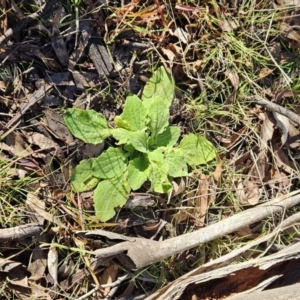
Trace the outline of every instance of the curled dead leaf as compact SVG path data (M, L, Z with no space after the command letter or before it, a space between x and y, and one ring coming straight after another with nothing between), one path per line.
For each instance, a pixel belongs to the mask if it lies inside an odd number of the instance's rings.
M172 51L168 49L162 47L161 49L163 53L168 59L168 60L172 62L176 58L176 54Z
M233 19L235 18L228 19L230 18L226 18L226 16L222 15L221 20L219 20L219 25L223 32L231 32L235 29L239 27L237 20Z
M260 196L260 192L258 187L256 183L248 179L247 179L243 181L240 179L237 186L236 192L236 196L239 202L243 205L254 205L258 203Z
M176 29L171 34L177 37L182 43L186 44L190 41L190 37L189 33L182 28L180 27L176 27Z
M101 276L99 281L100 285L108 285L112 283L117 279L118 267L116 264L113 264L106 268L102 275ZM103 293L106 297L110 291L111 287L107 286L103 289Z
M267 114L265 114L263 115L264 119L261 129L260 138L260 149L262 150L266 150L268 146L268 141L272 138L274 130L274 125L269 118Z
M233 86L235 90L236 92L239 86L239 77L237 72L235 71L237 70L231 69L227 69L225 72L225 74L228 78Z
M177 183L174 179L172 182L173 189L172 193L172 197L180 194L184 192L186 188L186 184L184 179L182 178L181 177L179 183Z
M276 126L279 127L282 131L282 133L281 140L283 146L286 142L288 138L289 129L289 125L290 123L289 119L285 116L276 112L273 112L273 115L276 121Z
M283 21L280 25L280 30L285 36L291 40L293 40L299 43L300 45L300 38L299 34L295 31L293 27L288 24L284 22Z
M56 248L57 247L51 246L48 252L48 256L47 263L49 273L53 279L55 287L57 285L58 275L58 252Z

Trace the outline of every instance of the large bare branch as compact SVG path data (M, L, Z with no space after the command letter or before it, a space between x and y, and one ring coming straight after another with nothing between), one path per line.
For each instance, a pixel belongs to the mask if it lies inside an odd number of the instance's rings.
M84 237L97 239L104 238L115 242L122 241L110 247L96 250L94 253L97 257L102 258L118 255L122 257L122 262L125 263L124 257L126 252L128 266L134 269L139 269L160 261L170 256L177 254L235 231L241 228L283 211L300 203L300 191L296 191L287 195L276 198L268 202L247 210L204 228L191 233L184 234L180 236L163 241L155 241L142 238L130 238L120 235L102 230L90 231L79 231L78 234Z

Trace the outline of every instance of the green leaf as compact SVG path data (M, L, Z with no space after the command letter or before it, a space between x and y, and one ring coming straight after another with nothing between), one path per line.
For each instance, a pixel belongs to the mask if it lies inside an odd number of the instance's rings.
M162 148L157 148L157 149L148 153L148 157L150 161L163 163L164 159L163 150Z
M138 158L136 158L130 161L128 167L128 178L129 184L132 190L136 190L140 188L147 179L149 175L150 171L150 167L149 160L143 155Z
M128 183L124 176L119 176L121 177L117 177L101 181L98 185L94 192L94 202L96 215L100 221L105 222L110 219L115 215L114 207L122 206L126 203L128 196L130 192L130 188Z
M148 177L151 182L151 188L154 192L161 193L165 193L169 192L172 187L172 186L169 181L167 176L169 168L168 163L164 162L154 161L150 161L151 166L150 173Z
M168 126L169 116L169 110L167 106L165 104L163 100L160 96L156 96L152 101L148 108L148 115L150 119L150 121L148 125L152 134L152 138L163 132L166 127Z
M136 95L132 94L128 96L127 97L124 106L123 113L121 114L121 118L128 124L133 131L142 130L145 128L147 122L146 115L146 110L142 102Z
M169 166L168 174L173 177L178 177L187 176L188 174L188 170L186 162L184 160L184 155L182 150L180 149L172 149L165 154L165 159Z
M94 177L101 178L111 178L119 176L123 173L124 173L126 169L127 157L126 155L121 149L117 148L110 147L100 155L100 156L93 160L92 169L92 174Z
M155 146L162 147L171 147L175 145L179 137L181 132L179 127L174 126L170 126L165 129L165 131L155 137L154 138L153 143Z
M92 175L92 164L94 159L90 159L88 160L84 160L79 163L75 168L72 174L70 179L72 187L75 192L84 192L93 189L98 184L99 180L100 179L96 178Z
M93 110L88 110L88 111L75 108L66 109L66 113L64 115L64 120L68 128L75 137L80 139L87 143L98 144L102 142L106 138L110 135L110 131L108 128L106 119L103 115Z
M183 138L178 148L182 150L184 154L184 159L186 163L192 166L194 166L202 164L206 164L208 162L212 160L216 157L216 152L214 147L212 143L210 142L205 138L199 135L193 134L191 134Z
M133 131L129 137L129 143L138 151L145 153L148 151L147 148L147 144L148 136L145 132L141 131L135 131L134 133Z
M170 107L174 97L175 87L174 79L167 72L163 66L162 66L156 70L145 86L143 92L142 96L142 100L145 106L146 107L147 107L151 104L154 97L159 96L163 99L166 106L168 108Z
M123 120L121 116L116 116L114 120L115 125L119 128L122 128L127 130L131 130L131 128L127 121Z
M131 159L132 157L133 156L137 155L135 154L139 155L140 153L136 151L134 147L130 144L126 144L125 146L124 144L124 149L129 155ZM136 157L133 157L134 158Z
M112 136L117 140L118 140L118 145L125 144L127 144L129 141L130 135L134 132L121 128L115 128L110 130Z

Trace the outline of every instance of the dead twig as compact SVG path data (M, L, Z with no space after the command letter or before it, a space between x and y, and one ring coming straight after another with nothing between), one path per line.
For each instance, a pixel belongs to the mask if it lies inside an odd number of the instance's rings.
M103 230L77 232L81 237L98 239L105 236L108 240L115 241L124 241L107 248L97 250L93 253L99 258L117 256L121 256L124 263L134 269L139 269L160 261L166 258L180 253L235 231L241 228L259 221L276 213L281 212L300 203L300 191L298 190L287 195L276 198L268 202L247 210L214 224L200 230L163 241L155 241L142 238L130 238L120 235L115 236L110 233Z
M55 0L50 0L42 6L38 11L21 19L16 25L11 28L10 28L1 36L0 37L0 45L2 44L14 35L21 31L38 19L41 18L50 11L55 4L56 6L57 1Z
M52 86L50 85L45 84L35 91L28 101L28 102L22 105L21 105L20 109L9 122L4 126L8 129L5 133L4 130L0 131L0 140L4 138L18 126L19 122L18 122L20 119L28 109L44 97L52 88Z
M300 125L300 116L295 113L279 105L261 97L258 95L256 95L249 98L256 101L257 104L261 105L274 112L276 112L285 116L291 120L299 125Z
M17 226L12 228L0 229L0 242L11 241L16 241L30 237L37 235L39 235L42 230L42 227L37 223L30 223L32 224L28 224Z

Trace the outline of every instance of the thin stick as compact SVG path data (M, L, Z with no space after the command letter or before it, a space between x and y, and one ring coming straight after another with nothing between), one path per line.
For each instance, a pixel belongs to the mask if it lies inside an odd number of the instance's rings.
M98 287L95 285L93 284L91 285L95 287L87 293L82 296L78 298L78 300L82 300L90 296L98 290Z
M300 125L300 116L299 116L295 113L279 105L261 97L258 95L256 95L249 98L256 101L256 103L265 107L270 110L281 114L287 117L291 120L299 125Z

